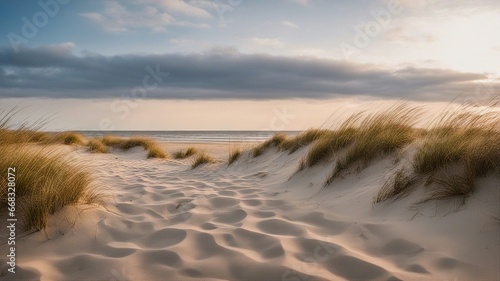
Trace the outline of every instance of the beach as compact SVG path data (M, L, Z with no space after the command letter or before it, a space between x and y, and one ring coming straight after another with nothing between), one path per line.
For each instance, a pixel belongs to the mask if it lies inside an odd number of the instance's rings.
M324 281L500 281L500 41L500 0L382 0L342 1L297 0L269 1L219 0L135 0L87 1L51 0L25 1L1 0L0 51L0 280L85 281Z
M128 151L114 150L106 154L92 154L82 148L73 148L71 156L90 165L99 187L109 195L104 205L96 208L85 206L68 206L51 216L46 229L33 233L18 233L16 274L7 274L6 257L2 255L1 277L5 280L473 280L497 280L499 276L498 262L500 258L499 224L491 216L499 206L498 180L493 176L480 179L478 191L461 207L452 200L431 202L414 207L410 206L422 195L417 192L394 202L373 204L373 198L391 170L398 165L392 156L379 159L359 173L351 172L325 188L325 183L333 163L323 163L306 170L297 172L300 160L311 147L304 147L290 154L271 147L258 157L253 157L248 149L230 166L226 161L232 143L162 143L169 152L194 146L213 155L216 162L191 169L192 159L147 159L144 149L137 147ZM2 244L0 250L5 254L8 245Z

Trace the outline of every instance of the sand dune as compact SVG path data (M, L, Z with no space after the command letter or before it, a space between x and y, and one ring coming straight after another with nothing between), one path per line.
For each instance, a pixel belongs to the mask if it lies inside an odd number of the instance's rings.
M332 164L324 164L296 173L299 162L306 152L306 147L290 155L271 149L255 159L247 153L230 166L222 162L190 169L190 160L147 160L142 149L98 155L76 150L75 156L89 160L102 189L113 196L103 208L86 210L81 207L67 207L52 217L46 230L21 237L18 242L18 266L16 275L6 273L5 258L2 254L1 279L67 280L382 280L499 280L500 225L490 217L499 207L498 178L480 179L480 190L460 209L451 201L430 203L414 208L409 208L419 196L418 192L397 202L372 205L372 200L393 164L391 159L380 160L359 174L351 173L324 188L324 184ZM219 148L213 152L220 158L226 156L227 148ZM1 252L6 253L6 245L1 245Z

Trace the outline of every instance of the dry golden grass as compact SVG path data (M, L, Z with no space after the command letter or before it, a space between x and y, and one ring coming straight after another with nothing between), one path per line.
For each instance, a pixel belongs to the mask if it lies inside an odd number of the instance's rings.
M230 147L229 151L228 160L228 165L230 165L237 161L242 154L242 152L240 148L238 147Z
M0 122L0 170L5 172L0 173L0 185L6 187L8 183L8 171L10 167L15 168L15 179L16 209L22 226L28 230L34 229L38 230L43 229L46 225L49 215L68 205L100 203L102 196L91 189L92 177L84 165L68 158L65 152L58 152L52 147L32 145L28 142L45 142L47 138L52 139L53 135L38 132L33 129L22 128L18 130L8 130L6 122ZM57 142L61 141L75 144L80 139L61 135L57 137ZM0 201L5 205L8 199L8 189L3 187L0 191Z
M199 166L200 165L210 163L215 163L215 159L204 151L202 151L197 154L195 159L193 160L191 168L193 169Z
M415 188L415 178L421 179L426 196L420 203L427 202L431 200L443 200L451 198L460 198L462 205L477 189L475 182L477 178L487 176L496 172L500 174L500 114L490 111L474 112L461 109L456 110L449 110L443 113L420 138L413 160L412 170L405 172L406 179L402 178L385 184L375 199L375 203L393 198L399 198L401 194L407 194Z
M359 130L359 122L362 116L362 113L355 113L348 118L335 130L329 130L324 132L313 144L306 157L302 160L301 169L313 166L322 161L328 160L330 158L336 153L350 145L354 141Z
M99 203L102 196L91 189L92 178L90 174L82 163L77 163L66 158L64 154L55 152L51 150L15 145L15 148L11 146L0 146L0 153L2 157L0 161L0 169L5 172L10 167L16 167L16 198L20 208L22 225L26 229L43 229L46 225L49 215L59 210L66 205ZM0 176L0 182L6 183L7 172ZM7 195L4 191L0 197L2 202L7 200Z
M374 202L377 203L391 199L398 199L403 197L407 195L415 189L420 180L418 176L411 170L407 168L403 167L395 172L391 179L388 180L380 189L374 199Z
M314 141L321 138L325 135L329 133L329 131L320 129L310 129L303 132L292 138L285 138L279 145L280 149L288 151L292 153L303 147L304 147L310 144Z
M427 177L426 185L428 189L429 197L423 201L456 197L462 198L463 203L476 189L475 182L476 178L486 176L492 173L500 171L500 114L493 112L479 112L447 111L429 131L418 148L413 160L415 173L422 177Z
M119 147L120 145L123 141L123 139L112 135L106 135L102 137L102 140L101 140L104 145L112 147Z
M253 156L257 157L270 147L276 147L281 150L286 150L291 153L307 145L311 146L306 156L300 161L299 170L310 167L322 161L329 160L337 153L337 158L332 172L326 183L327 185L347 171L354 168L359 171L371 163L374 159L396 151L411 144L415 146L416 152L412 160L413 165L397 171L382 187L373 200L377 202L404 197L417 188L424 188L428 196L422 202L458 197L464 200L475 191L475 179L494 173L500 174L500 114L487 108L483 111L460 108L459 110L444 112L431 127L416 129L414 125L422 113L418 107L411 107L404 103L400 103L391 107L372 114L357 113L352 115L335 130L308 130L292 138L280 133L259 145L253 149ZM229 162L233 161L230 154Z
M428 132L422 144L419 148L415 156L415 171L421 174L431 173L440 169L450 164L459 162L468 166L468 170L474 174L481 174L488 173L497 166L500 160L500 132L499 128L500 120L500 114L483 114L479 115L470 113L458 113L454 116L447 113L445 118L435 127Z
M29 127L25 125L21 125L20 127L15 130L10 129L9 124L17 110L13 109L9 110L0 110L0 144L28 143L31 142L39 142L43 140L47 137L48 133L42 132L37 131L37 127Z
M79 133L75 132L61 132L57 133L47 133L44 138L40 139L42 143L51 144L59 144L72 145L81 146L86 145L87 141L86 137Z
M81 134L76 132L67 132L51 133L38 131L38 127L33 126L23 125L14 130L10 129L8 125L12 118L13 111L0 110L0 134L2 137L0 143L10 144L17 143L33 143L56 144L79 145L84 145L87 141L85 137Z
M87 144L88 150L93 153L108 153L109 151L108 147L99 139L90 139Z
M349 145L355 140L357 129L349 127L345 127L335 131L329 131L323 134L312 146L305 158L303 159L304 161L303 167L311 167L320 162L328 159L335 153L345 148Z
M182 151L182 150L175 153L174 154L174 158L177 159L184 159L189 157L197 153L197 149L194 147L189 147L184 151Z
M257 157L261 155L265 152L265 150L271 147L279 147L282 143L286 141L287 137L285 134L281 133L276 133L275 135L268 140L264 142L253 148L252 153L253 157Z
M34 130L28 129L12 130L4 129L0 129L0 136L1 134L0 144L26 143L30 143L41 142L48 138L47 137L48 133L38 132Z
M150 146L154 144L154 141L151 139L143 137L131 137L129 138L123 138L119 144L118 147L123 150L127 150L131 149L135 147L142 147L147 150Z
M152 145L150 145L147 149L147 158L153 158L164 159L169 157L169 156L165 150L160 146L156 144Z
M147 157L150 158L168 158L168 155L161 145L156 142L152 139L143 137L139 137L121 138L114 136L110 135L106 135L100 140L104 145L124 150L128 150L135 147L142 147L148 152Z
M339 158L331 175L327 182L328 185L343 172L356 166L359 170L367 166L374 158L392 152L405 146L414 141L416 136L413 126L419 114L418 108L413 107L409 107L405 104L399 104L377 113L371 114L361 119L360 124L355 135L355 139L352 144L348 147L345 154Z

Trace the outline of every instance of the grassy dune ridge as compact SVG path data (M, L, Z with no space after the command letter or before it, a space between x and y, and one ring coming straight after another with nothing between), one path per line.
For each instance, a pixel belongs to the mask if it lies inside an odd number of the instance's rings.
M238 146L231 146L229 147L228 156L228 165L230 165L232 164L240 158L242 154L242 151L240 147Z
M194 169L203 164L215 163L216 161L213 157L204 151L200 151L193 160L192 163L191 168Z
M291 154L303 148L307 149L305 156L301 159L299 171L323 163L333 163L332 171L324 185L335 188L335 181L351 172L359 172L376 160L391 155L399 160L387 181L383 183L373 199L375 203L399 199L418 189L423 190L426 195L420 202L458 198L463 202L475 192L477 179L494 174L500 176L500 112L487 110L447 110L422 129L414 125L423 113L419 108L400 103L389 108L368 114L364 112L353 114L334 129L309 129L292 138L280 132L248 151L249 157L259 157L271 148ZM12 112L0 113L0 171L4 171L13 166L18 169L16 193L23 219L26 228L39 230L45 227L49 215L67 205L100 203L103 197L95 191L90 173L85 164L68 159L68 153L52 144L62 144L86 148L93 153L109 153L110 148L128 150L134 147L141 147L147 150L147 158L168 158L169 154L154 140L143 137L122 138L110 135L97 138L88 138L77 132L48 133L39 131L36 127L21 126L17 129L8 128ZM190 167L195 170L199 165L217 162L212 156L193 147L174 153L174 158L183 159L193 156ZM237 147L229 148L227 162L230 166L246 152ZM0 185L5 186L7 182L7 172L0 174ZM0 192L0 201L7 202L7 191L3 188ZM404 149L412 153L398 153Z
M464 110L466 109L447 110L424 128L415 128L415 123L423 113L418 107L412 107L402 103L371 114L355 113L335 129L310 129L294 137L288 137L282 133L278 133L252 150L253 157L258 157L271 147L292 153L301 148L309 145L307 153L300 163L299 171L324 162L334 162L333 169L325 185L334 187L334 181L350 171L360 172L374 160L396 152L409 146L415 147L415 153L409 159L410 163L398 168L389 180L383 184L373 202L379 202L401 198L421 187L427 195L420 203L435 200L458 198L464 202L476 189L475 183L477 179L495 173L500 175L500 112L486 109L478 111Z
M184 151L178 151L175 153L174 154L174 158L177 159L184 159L189 157L192 156L198 152L198 150L194 147L189 147Z
M69 159L68 153L48 144L56 143L75 144L81 144L83 140L80 135L70 133L60 134L51 134L40 132L34 129L23 126L19 129L13 130L7 126L11 116L0 117L0 186L7 187L7 172L10 167L15 168L15 179L16 213L20 220L21 225L27 230L42 230L46 225L49 215L68 205L83 204L100 204L103 195L95 190L90 172L84 163ZM9 197L7 188L1 188L0 193L0 201L5 207ZM44 145L37 145L33 143L40 143Z
M168 154L158 143L151 139L141 137L121 138L113 136L105 136L101 138L88 138L77 132L59 132L55 133L39 131L37 126L22 125L13 130L9 126L15 110L0 111L0 172L0 186L7 186L7 171L9 167L16 167L16 207L22 226L27 230L40 230L45 227L49 216L67 205L86 204L101 204L104 197L103 193L97 192L90 170L84 163L69 157L69 151L56 146L61 144L87 148L91 153L108 153L110 147L126 150L136 147L143 147L147 152L147 158L167 158ZM0 193L0 200L3 206L7 206L8 192L7 188L1 188Z
M157 142L152 139L138 136L134 137L126 138L122 138L110 135L105 136L96 140L100 141L104 145L108 147L118 148L124 150L128 150L135 147L143 147L147 152L147 158L168 158L169 156L167 152Z

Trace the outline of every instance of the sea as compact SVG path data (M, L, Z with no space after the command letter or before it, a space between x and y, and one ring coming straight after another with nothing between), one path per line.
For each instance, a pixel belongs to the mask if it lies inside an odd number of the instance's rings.
M78 131L81 133L89 137L101 137L107 135L113 135L121 137L142 136L152 138L161 142L173 142L212 143L243 142L261 142L268 139L278 132L275 131ZM296 135L301 131L279 131L289 136L294 136Z

